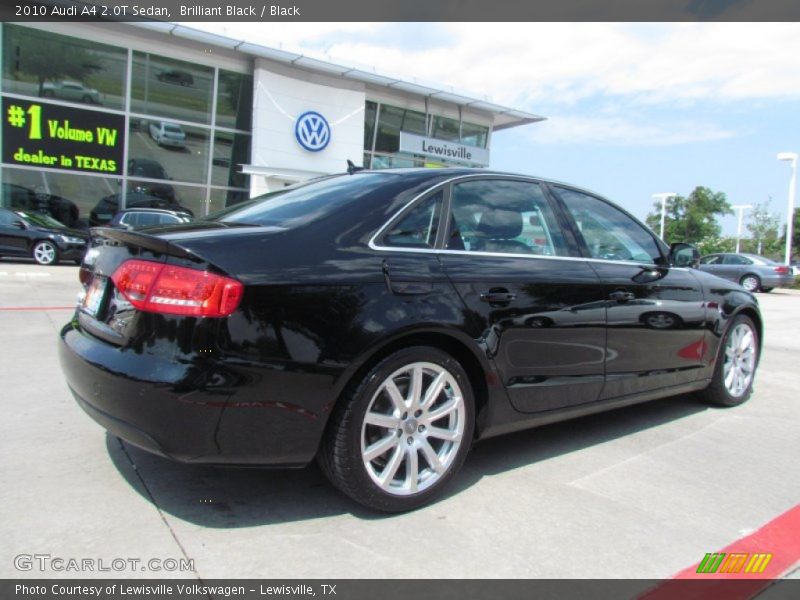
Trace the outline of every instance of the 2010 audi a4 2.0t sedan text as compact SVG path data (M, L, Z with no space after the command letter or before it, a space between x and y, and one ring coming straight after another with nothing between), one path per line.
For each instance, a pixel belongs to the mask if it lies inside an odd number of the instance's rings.
M303 466L315 458L335 486L365 506L385 511L412 510L437 496L462 466L472 442L494 435L690 391L717 405L736 406L750 397L761 345L762 321L755 298L739 286L692 268L698 252L684 243L667 247L636 219L603 198L567 185L527 177L467 169L359 171L325 178L236 205L208 218L186 224L138 231L94 229L101 241L83 267L86 290L74 316L60 333L60 360L69 386L83 409L110 432L139 447L180 461L237 465Z

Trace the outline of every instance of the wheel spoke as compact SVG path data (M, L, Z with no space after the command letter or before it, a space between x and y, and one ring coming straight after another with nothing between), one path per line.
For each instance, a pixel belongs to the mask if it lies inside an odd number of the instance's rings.
M426 419L430 424L450 414L458 409L461 401L461 397L453 397L442 405L431 411L426 415Z
M364 462L370 462L383 454L392 448L397 446L399 442L399 438L396 435L392 434L372 444L364 450L363 455Z
M436 452L427 440L422 440L420 446L426 460L429 465L435 472L440 474L444 472L444 468Z
M461 435L459 432L440 428L436 427L431 427L427 429L427 436L448 441L456 441L460 440Z
M411 375L407 401L406 403L412 410L420 406L420 401L422 393L422 370L419 366L415 366L412 371Z
M406 411L408 408L400 391L394 381L389 377L384 384L384 389L391 400L395 407L401 414Z
M447 373L443 371L435 378L426 391L423 399L420 405L421 409L426 410L436 399L441 393L445 386Z
M368 412L365 417L365 421L367 424L388 429L399 429L401 422L399 418L392 415L387 415L378 413Z
M392 481L396 473L403 461L405 456L405 450L397 443L391 458L382 472L381 472L380 477L381 487L387 487Z
M419 465L418 452L417 447L411 446L407 448L406 467L406 485L411 493L418 492Z

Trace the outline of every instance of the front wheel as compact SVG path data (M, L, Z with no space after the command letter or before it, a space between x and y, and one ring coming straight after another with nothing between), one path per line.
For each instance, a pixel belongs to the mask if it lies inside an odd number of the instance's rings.
M35 244L32 251L32 257L39 265L50 265L58 263L58 249L54 243L49 241L43 240L45 241L40 241Z
M740 285L749 292L755 292L761 287L761 282L758 276L749 274L742 277L740 281Z
M461 468L472 441L474 426L474 397L466 372L453 357L435 347L416 346L397 351L379 362L360 380L351 385L337 404L323 440L318 458L322 470L335 486L358 502L372 509L388 512L399 512L418 508L438 496Z
M754 378L758 361L758 332L752 320L744 315L738 315L733 320L724 336L710 386L699 393L700 398L709 403L727 407L740 405L750 398L752 391Z

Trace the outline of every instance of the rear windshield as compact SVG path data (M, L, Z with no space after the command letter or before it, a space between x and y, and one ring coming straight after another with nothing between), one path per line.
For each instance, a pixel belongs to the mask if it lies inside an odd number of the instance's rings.
M181 128L175 125L165 125L164 128L166 132L175 133L179 134L183 132Z
M292 227L311 222L335 212L339 209L370 194L396 175L377 173L357 173L353 175L342 175L270 193L241 204L208 216L206 220L252 225Z

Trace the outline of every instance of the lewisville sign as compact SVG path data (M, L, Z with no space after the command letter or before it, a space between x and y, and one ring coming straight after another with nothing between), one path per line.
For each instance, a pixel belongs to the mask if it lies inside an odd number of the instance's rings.
M451 160L470 163L485 166L489 165L489 153L487 149L408 133L401 131L399 151L425 155L446 160Z
M53 104L2 97L3 124L2 129L2 161L7 164L116 175L121 175L125 138L124 117L120 115Z

